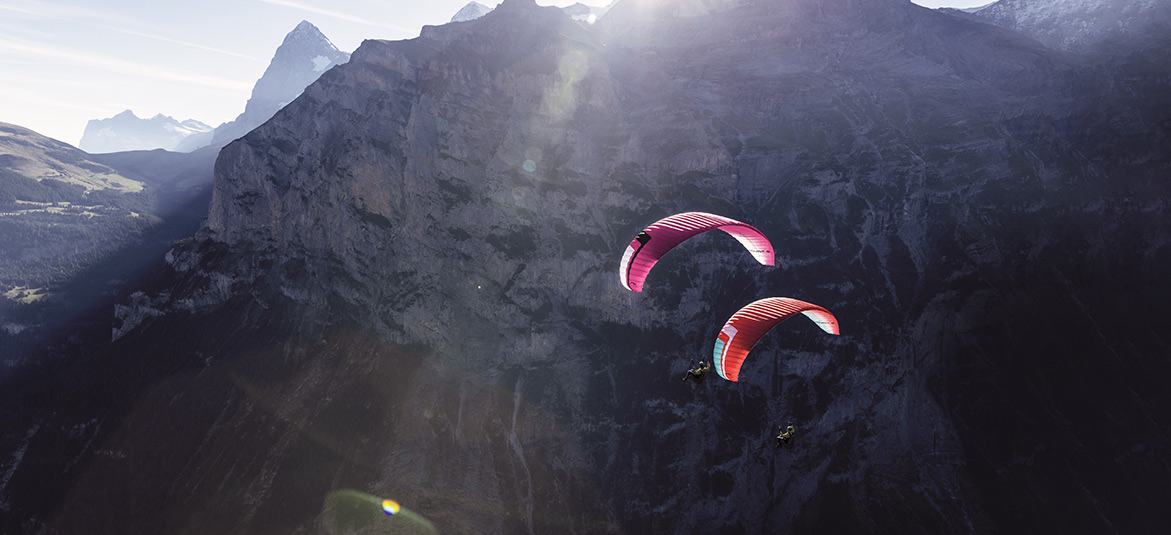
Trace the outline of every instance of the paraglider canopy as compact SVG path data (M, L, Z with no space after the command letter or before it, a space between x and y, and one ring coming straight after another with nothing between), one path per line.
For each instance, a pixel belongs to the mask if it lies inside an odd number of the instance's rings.
M762 265L774 265L774 252L770 242L759 230L747 224L722 216L701 212L685 212L659 220L639 233L630 243L621 261L619 272L623 286L633 291L641 292L646 275L662 256L679 244L696 235L714 229L720 229L736 238Z
M770 297L753 302L733 314L721 329L714 346L713 358L717 372L720 376L730 381L737 381L740 369L745 359L752 348L762 336L778 324L792 316L800 313L814 321L823 331L835 335L840 334L837 319L826 309L816 305L795 299L782 297Z

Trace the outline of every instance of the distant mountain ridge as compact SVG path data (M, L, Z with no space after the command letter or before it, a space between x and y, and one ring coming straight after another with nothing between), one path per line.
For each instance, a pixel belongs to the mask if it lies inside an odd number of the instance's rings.
M578 2L569 6L559 8L576 21L593 23L607 11L613 5L613 1L605 6L593 6ZM464 22L477 19L491 12L494 9L472 0L460 10L450 19L450 22Z
M139 118L130 110L126 110L110 118L89 120L78 147L89 153L105 153L136 150L151 150L156 149L175 150L188 138L212 132L213 127L193 119L179 121L169 116L158 114L150 118Z
M90 120L79 144L81 149L91 153L107 153L124 151L161 149L179 152L190 152L209 145L219 147L241 136L270 118L283 106L295 98L304 88L332 66L348 61L349 54L340 50L310 22L302 20L284 39L264 73L254 86L244 111L233 120L214 127L192 119L182 121L160 114L148 119L138 118L130 109L106 119Z
M1171 2L1160 0L1000 0L992 4L970 12L973 18L1018 31L1033 38L1054 49L1072 52L1089 52L1097 47L1121 40L1153 41L1171 38Z

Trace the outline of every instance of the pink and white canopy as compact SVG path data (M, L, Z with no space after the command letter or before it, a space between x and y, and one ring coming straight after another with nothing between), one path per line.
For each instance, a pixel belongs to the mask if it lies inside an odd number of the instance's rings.
M740 369L747 355L760 338L779 323L798 313L803 314L816 323L823 331L835 335L840 335L838 320L827 310L819 306L795 299L780 297L771 297L756 301L744 307L731 316L721 330L715 343L713 355L714 366L720 376L731 381L737 381Z
M771 244L760 231L749 225L723 216L700 212L687 212L670 216L654 223L638 234L630 243L622 259L620 266L620 275L623 286L635 292L641 291L646 276L661 257L677 245L694 236L709 230L720 229L735 237L762 265L774 265L774 253Z

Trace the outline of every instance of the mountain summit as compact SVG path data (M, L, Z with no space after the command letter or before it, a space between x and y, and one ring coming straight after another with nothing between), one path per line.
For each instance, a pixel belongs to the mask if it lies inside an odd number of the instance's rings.
M271 62L255 86L243 112L234 120L217 127L210 141L212 145L223 145L241 136L271 118L279 109L293 100L311 83L333 66L349 61L350 54L339 50L315 25L303 20L288 34L277 49ZM197 147L184 146L184 150Z
M464 22L477 19L491 11L493 9L474 1L472 1L459 10L451 19L450 22Z

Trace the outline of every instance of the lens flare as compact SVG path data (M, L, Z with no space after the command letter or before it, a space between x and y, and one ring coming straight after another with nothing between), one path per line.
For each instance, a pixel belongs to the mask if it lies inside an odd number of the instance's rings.
M432 523L420 514L402 506L396 500L386 499L353 489L338 489L328 493L325 498L321 517L323 531L329 535L349 535L353 534L372 535L438 535L438 531Z

